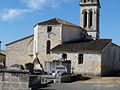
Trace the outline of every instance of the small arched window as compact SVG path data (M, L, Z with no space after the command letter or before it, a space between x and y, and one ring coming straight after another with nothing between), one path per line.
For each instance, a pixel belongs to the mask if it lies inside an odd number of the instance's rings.
M85 11L84 14L84 29L87 25L87 11Z
M89 13L89 29L93 24L93 12L91 10Z
M84 0L84 3L86 3L86 0Z
M51 43L49 39L47 42L47 46L46 49L47 49L46 53L49 54L50 54Z

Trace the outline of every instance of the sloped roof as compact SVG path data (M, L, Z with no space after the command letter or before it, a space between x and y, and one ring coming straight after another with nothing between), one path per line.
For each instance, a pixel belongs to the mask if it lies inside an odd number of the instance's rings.
M62 24L67 25L81 27L79 26L64 20L58 18L54 18L52 19L38 23L34 26L39 25L57 25Z
M115 46L120 48L120 46L114 43L112 43L112 46Z
M34 37L34 34L27 36L20 39L14 41L7 44L5 45L7 46L15 43L29 38L32 37Z
M102 51L105 46L112 40L110 39L97 39L99 40L94 40L83 42L70 43L64 44L59 45L55 47L51 50L53 53L84 53L89 52L87 53L92 52L98 52Z
M0 55L4 56L6 55L0 52Z

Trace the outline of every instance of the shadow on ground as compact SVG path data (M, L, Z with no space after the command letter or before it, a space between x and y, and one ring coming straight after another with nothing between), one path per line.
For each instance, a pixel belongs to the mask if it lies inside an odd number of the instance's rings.
M78 76L71 76L71 80L68 82L64 82L66 83L70 83L78 81L83 81L91 79L90 77L84 77L80 75L76 75ZM39 85L41 86L38 88L32 88L32 90L57 90L55 89L43 89L45 88L49 87L47 88L51 87L51 86L53 82L43 85Z
M90 77L84 77L80 75L76 75L78 76L71 76L71 81L67 82L68 83L76 82L77 81L83 81L91 79Z
M33 88L31 89L33 90L56 90L54 89L43 89L44 88L50 87L53 82L51 82L49 83L40 85ZM41 88L42 88L42 89L41 89Z

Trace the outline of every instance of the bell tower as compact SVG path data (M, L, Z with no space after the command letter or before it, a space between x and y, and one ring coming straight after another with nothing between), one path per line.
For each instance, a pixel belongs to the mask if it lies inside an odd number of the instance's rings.
M88 34L92 36L91 37L95 40L99 38L99 32L100 34L99 28L99 24L100 10L100 4L99 0L80 0L80 20L81 22L80 23L81 27L85 29L86 31L87 29Z

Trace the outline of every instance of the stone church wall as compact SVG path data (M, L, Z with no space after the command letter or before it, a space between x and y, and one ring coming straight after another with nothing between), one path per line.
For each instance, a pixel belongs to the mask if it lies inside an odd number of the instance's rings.
M97 38L95 38L98 34L94 32L88 32L88 35L92 35L90 36L95 40Z
M63 42L67 42L77 40L81 38L81 33L86 33L81 31L83 31L80 27L76 27L64 25L63 27L62 34L62 40Z
M0 70L0 90L31 90L29 87L29 72L27 71L21 71L7 70Z
M56 46L65 42L76 40L80 39L81 36L80 33L85 33L86 35L86 31L81 30L81 28L80 27L76 27L64 25L52 25L52 31L48 33L47 30L48 25L39 25L35 27L34 30L35 35L34 36L34 53L36 52L38 53L38 57L40 61L44 68L44 62L47 61L57 60L63 56L60 54L46 54L47 48L47 41L49 40L51 43L51 49Z
M8 67L14 64L20 64L24 66L25 64L26 63L33 62L32 53L33 55L33 36L33 35L26 38L22 39L18 41L16 41L13 43L6 45L6 53L7 51L6 56L6 63L7 67Z
M41 26L37 26L33 29L35 29L34 32L35 33L34 38L34 55L36 51L38 53L38 57L40 61L44 68L44 62L47 61L51 61L59 58L60 57L62 56L60 55L58 55L54 54L56 55L51 54L47 54L47 41L49 40L51 43L50 47L51 49L56 46L62 43L61 36L62 26L60 25L52 25L52 31L48 33L47 30L47 26L49 25L39 25Z
M112 54L113 56L112 57L114 62L113 63L115 72L116 71L120 71L120 46L116 45L117 44L112 44Z
M94 54L82 54L84 55L83 59L84 57L83 62L83 64L78 64L78 53L75 54L75 53L68 54L68 60L71 60L72 66L71 64L72 68L72 69L75 74L90 75L90 76L97 75L101 75L101 54L95 54L92 52L90 52Z
M102 54L102 63L101 61L102 65L101 67L102 73L102 75L108 75L112 72L113 68L113 62L114 64L112 57L112 47L111 49L112 45L112 42L108 42L110 43L103 49Z

